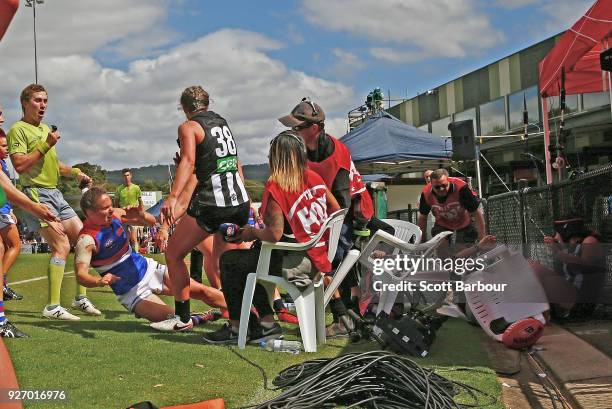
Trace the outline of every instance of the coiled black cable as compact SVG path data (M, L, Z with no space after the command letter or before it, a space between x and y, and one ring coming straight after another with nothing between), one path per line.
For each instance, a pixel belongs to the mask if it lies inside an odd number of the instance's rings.
M465 384L447 379L436 373L431 369L424 368L407 357L384 351L372 351L363 353L352 353L329 359L316 359L292 366L282 371L273 381L274 385L284 390L280 395L260 404L251 406L258 409L295 409L344 407L351 408L396 409L452 409L466 407L476 407L496 403L496 398L487 393ZM472 399L470 403L457 404L453 398L462 392ZM488 398L486 403L479 402L482 397Z

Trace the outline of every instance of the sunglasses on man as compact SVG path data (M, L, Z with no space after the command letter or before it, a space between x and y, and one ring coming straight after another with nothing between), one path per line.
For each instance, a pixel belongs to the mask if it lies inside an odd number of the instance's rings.
M444 190L448 189L449 185L450 184L442 184L438 185L432 185L433 189L438 190Z

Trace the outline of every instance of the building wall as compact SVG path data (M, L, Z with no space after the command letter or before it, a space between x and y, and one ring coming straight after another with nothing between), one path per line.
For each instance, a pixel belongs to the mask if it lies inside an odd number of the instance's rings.
M409 204L413 208L417 208L420 194L424 185L387 185L387 203L389 211L407 209Z
M470 109L503 96L537 85L538 81L538 64L554 45L557 37L552 37L509 56L438 87L434 88L435 93L431 95L421 94L390 108L389 111L400 119L414 126L418 127L441 118Z

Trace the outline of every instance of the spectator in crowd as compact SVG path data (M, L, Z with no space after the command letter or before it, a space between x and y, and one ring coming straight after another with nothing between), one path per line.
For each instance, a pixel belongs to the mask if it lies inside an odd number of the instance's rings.
M426 185L431 183L431 175L433 172L433 170L427 169L429 170L425 170L423 174L423 177Z
M555 236L544 236L544 243L549 246L553 256L554 264L552 269L534 261L530 262L536 274L542 283L552 307L551 311L554 318L583 317L588 316L596 309L605 280L606 262L601 236L586 227L582 218L574 215L570 216L554 222Z
M431 232L432 237L443 231L452 231L457 244L469 246L483 239L486 233L484 217L480 208L480 200L470 189L468 185L458 178L450 177L446 169L437 169L431 173L431 183L424 186L420 199L417 223L423 234L425 240L427 236L427 216L431 211L436 219ZM472 223L471 216L475 218L475 228Z
M122 170L123 178L123 183L117 187L115 194L116 207L121 208L140 206L144 207L141 190L139 185L132 183L132 174L131 169L127 168ZM136 237L137 235L136 229L131 226L126 224L124 227L126 230L130 239L130 243L137 252L139 244Z
M341 237L333 263L334 270L339 265L353 245L353 232L358 232L374 234L379 228L393 235L393 228L375 217L372 199L362 179L353 162L348 148L341 142L325 132L325 114L322 107L305 97L289 114L279 119L282 124L290 128L303 139L307 148L308 168L319 174L341 207L350 209L344 221ZM349 331L342 322L349 323L346 306L359 312L358 304L359 292L357 272L354 268L345 278L340 287L342 298L333 298L329 305L335 321L328 329L328 335L346 335ZM327 277L328 282L332 279Z
M237 239L241 241L267 241L271 242L286 241L307 242L317 234L329 215L339 209L338 203L328 189L323 187L324 183L320 176L307 168L306 148L302 139L294 131L284 131L272 140L269 153L270 176L266 185L262 201L261 212L264 216L264 229L255 228L247 224L239 231ZM237 343L238 331L242 301L247 275L256 270L260 251L260 245L255 245L249 249L230 250L224 253L220 260L222 289L229 309L229 322L219 330L204 335L204 342L227 344ZM327 258L327 242L323 245L315 247L305 252L283 252L273 251L270 266L270 274L281 275L299 287L307 287L318 272L328 273L332 268ZM276 322L264 288L257 283L254 296L253 303L259 315L259 319L252 314L248 338L253 342L280 337L282 333L281 327Z

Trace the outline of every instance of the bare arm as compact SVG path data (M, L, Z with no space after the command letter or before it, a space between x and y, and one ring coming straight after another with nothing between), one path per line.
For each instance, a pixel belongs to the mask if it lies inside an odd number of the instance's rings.
M592 236L587 236L582 243L583 245L581 255L580 257L561 251L558 246L554 246L554 257L558 260L564 263L579 265L590 267L601 267L603 257L602 248L597 239Z
M78 283L88 288L97 287L102 287L113 283L120 279L120 278L109 273L102 277L96 277L89 274L90 264L93 252L95 247L95 243L92 237L88 235L80 235L75 246L75 264L76 268L75 275Z
M427 215L425 215L419 212L418 214L417 221L417 225L420 229L422 233L423 239L424 240L428 239L427 238L427 233L426 229L427 223Z
M160 217L163 222L167 222L171 224L176 220L175 209L178 198L189 183L194 171L195 163L195 156L197 137L201 129L198 124L192 121L188 121L179 126L178 133L180 144L180 161L177 167L176 176L169 195L163 205L161 211Z
M124 209L120 208L114 208L113 211L114 216L120 219L122 223L127 223L135 225L148 226L153 226L156 224L156 220L154 216L149 213L145 211L143 207L133 207Z
M15 153L10 155L13 166L18 173L22 173L26 172L35 165L38 161L42 159L47 152L54 146L61 137L60 133L56 130L55 132L50 132L47 136L46 140L39 143L32 152L26 153Z
M44 204L36 203L31 200L23 193L13 186L13 185L7 176L2 172L0 172L0 187L4 190L9 201L35 216L49 222L59 222L59 220ZM57 231L56 227L49 225ZM63 234L60 230L58 233Z
M243 241L251 241L255 239L271 242L278 242L282 237L284 226L284 216L280 207L277 202L270 198L265 211L264 218L265 228L261 229L255 228L249 225L246 226L242 229L238 238Z
M484 217L481 209L480 207L473 213L475 220L476 227L478 234L478 239L481 240L485 237L486 233L486 230Z

